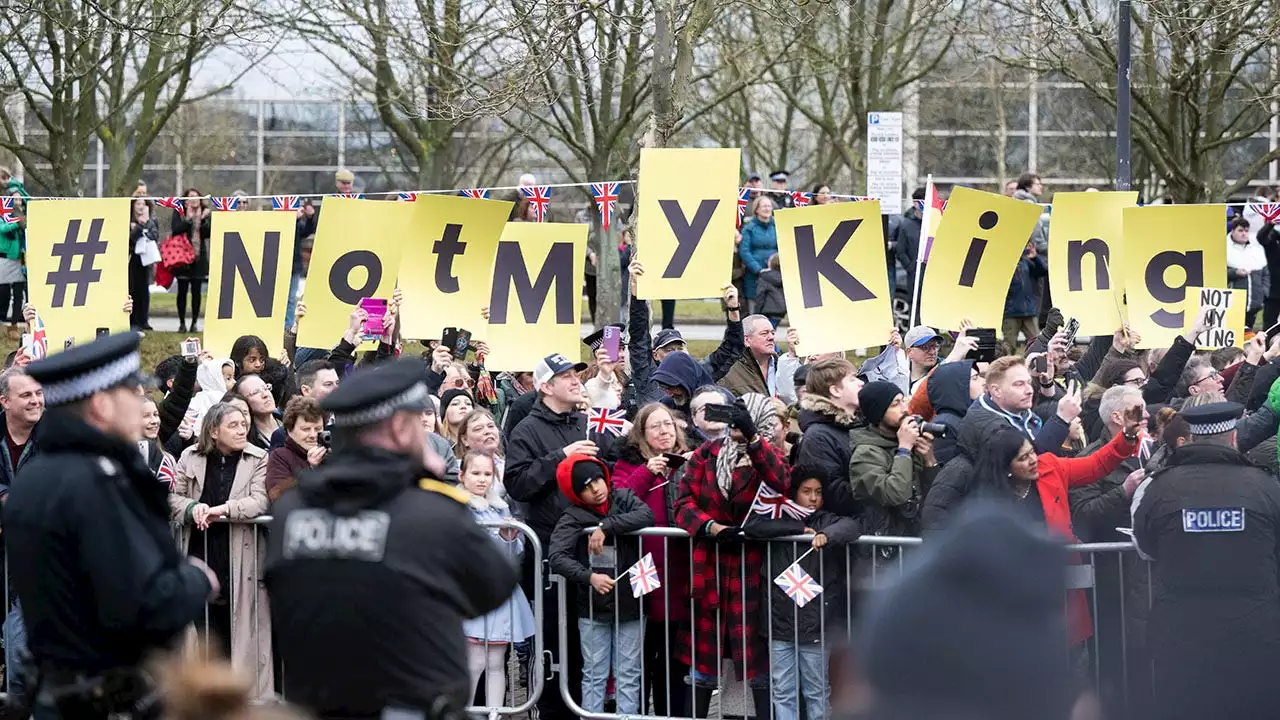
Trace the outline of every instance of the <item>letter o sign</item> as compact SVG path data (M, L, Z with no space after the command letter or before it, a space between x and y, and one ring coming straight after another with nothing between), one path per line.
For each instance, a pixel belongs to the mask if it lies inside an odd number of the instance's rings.
M362 299L372 297L381 283L382 275L382 263L376 254L367 250L353 250L341 256L334 262L328 278L330 290L336 298L348 305L358 304ZM366 276L363 284L358 288L352 286L350 278L352 271L358 267L365 268Z

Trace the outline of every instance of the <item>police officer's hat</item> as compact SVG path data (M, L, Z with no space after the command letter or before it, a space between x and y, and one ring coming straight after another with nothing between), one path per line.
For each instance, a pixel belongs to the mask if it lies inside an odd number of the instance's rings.
M420 412L428 409L430 401L425 382L425 367L420 359L404 359L354 373L335 390L321 401L321 409L333 414L334 424L340 427L357 427L381 422L402 411Z
M604 345L604 329L602 328L595 331L582 339L583 344L587 346L593 353L598 350ZM627 345L626 325L618 323L607 326L617 328L619 332L620 345Z
M1245 409L1243 405L1233 402L1217 402L1183 410L1182 415L1189 424L1191 435L1214 435L1227 432L1236 428L1239 419Z
M141 372L139 355L140 335L134 331L99 338L88 344L75 346L60 353L32 363L27 368L27 374L41 384L46 406L51 407L76 402L96 393L124 386L136 387L149 384L150 378Z

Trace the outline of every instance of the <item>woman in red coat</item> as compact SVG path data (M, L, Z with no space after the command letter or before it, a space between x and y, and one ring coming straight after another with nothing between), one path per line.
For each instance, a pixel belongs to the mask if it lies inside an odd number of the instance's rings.
M1024 434L1011 426L998 431L984 447L975 469L975 479L984 486L984 494L1009 498L1030 517L1067 543L1079 543L1072 529L1067 489L1096 482L1110 474L1127 458L1132 456L1139 441L1143 406L1137 404L1135 414L1126 415L1124 428L1107 444L1086 457L1064 458L1047 453L1038 455ZM1085 594L1081 589L1068 593L1066 605L1069 638L1079 665L1088 657L1079 651L1092 635L1092 625ZM1078 556L1072 556L1073 565L1083 562Z
M758 623L765 591L760 569L764 564L765 546L757 542L744 542L741 528L748 518L754 500L762 483L785 495L789 473L781 452L764 438L773 436L778 419L771 400L761 394L745 394L735 409L728 437L706 442L694 452L686 467L685 477L675 504L676 524L692 535L692 619L689 630L680 634L675 652L676 659L693 667L695 683L689 717L706 717L712 690L720 685L721 658L733 659L739 677L750 682L756 708L770 708L768 654Z

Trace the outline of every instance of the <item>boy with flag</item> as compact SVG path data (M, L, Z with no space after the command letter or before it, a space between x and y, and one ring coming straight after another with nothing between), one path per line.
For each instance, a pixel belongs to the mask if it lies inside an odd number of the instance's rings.
M655 524L653 511L629 490L612 488L606 463L593 456L573 453L557 465L556 478L560 490L570 503L561 516L550 539L550 569L573 585L578 602L578 623L583 659L582 682L582 707L590 712L603 712L611 657L616 659L612 669L616 683L617 713L634 715L641 712L641 653L643 634L639 600L628 583L618 589L617 580L640 562L640 538L622 536Z
M854 612L846 586L846 554L851 564L854 556L842 548L856 542L862 532L857 520L824 511L822 489L830 483L826 470L816 466L799 466L792 470L792 482L786 495L759 493L744 528L748 538L765 539L797 535L812 536L808 550L801 543L769 542L768 556L761 570L771 594L768 634L772 677L771 693L774 720L798 720L799 696L805 699L806 720L821 720L826 717L828 690L823 638L842 634ZM790 570L806 587L776 581ZM806 590L819 593L812 600ZM757 716L764 717L766 713L757 708Z

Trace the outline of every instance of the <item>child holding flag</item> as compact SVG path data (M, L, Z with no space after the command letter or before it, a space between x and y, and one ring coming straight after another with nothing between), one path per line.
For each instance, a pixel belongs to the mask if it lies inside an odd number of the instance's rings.
M843 636L854 613L846 598L845 576L846 570L845 550L840 549L855 542L861 534L858 520L823 511L822 488L829 484L828 472L819 467L794 467L789 491L776 503L758 498L744 529L748 537L763 539L805 534L813 537L807 552L800 543L770 542L769 555L761 570L771 592L771 601L764 606L764 621L769 623L770 670L772 677L771 693L775 720L797 720L800 695L805 699L806 720L821 720L826 717L828 691L827 664L822 639ZM787 592L786 584L774 581L793 565L799 565L800 576L820 586L818 597L806 602Z
M616 683L617 712L624 715L640 713L641 650L643 637L639 598L627 582L617 589L616 582L641 560L639 537L621 536L654 525L654 513L629 490L611 488L608 466L595 457L574 453L558 464L556 478L561 491L571 504L560 517L550 539L550 569L577 587L579 626L583 659L582 707L589 712L603 712L606 686L611 664Z

